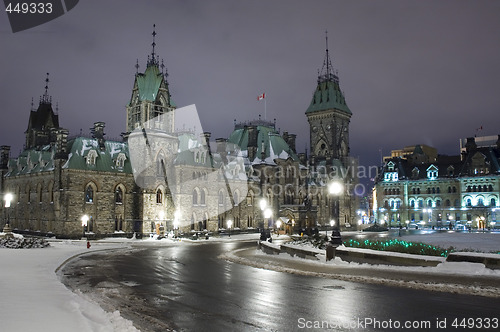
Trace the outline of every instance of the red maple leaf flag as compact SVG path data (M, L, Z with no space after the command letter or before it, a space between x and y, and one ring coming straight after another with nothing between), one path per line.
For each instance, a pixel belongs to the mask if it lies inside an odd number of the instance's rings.
M263 93L257 97L258 102L259 101L265 98L265 93Z

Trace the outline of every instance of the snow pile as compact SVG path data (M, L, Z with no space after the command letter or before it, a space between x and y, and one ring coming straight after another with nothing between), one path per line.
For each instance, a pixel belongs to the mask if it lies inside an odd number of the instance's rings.
M111 332L115 331L132 332L138 331L131 322L121 317L119 312L106 312L99 305L72 292L61 283L55 271L59 269L62 263L74 256L96 250L123 248L126 244L93 242L91 249L87 249L85 241L58 241L50 240L50 246L42 250L26 250L0 249L0 288L2 292L0 304L0 313L1 331L10 332L22 331L27 332L43 331L60 332L74 331L83 332Z
M15 237L10 237L0 238L0 248L19 249L41 248L45 248L49 246L48 242L42 238L33 238L29 237L25 238L16 234Z

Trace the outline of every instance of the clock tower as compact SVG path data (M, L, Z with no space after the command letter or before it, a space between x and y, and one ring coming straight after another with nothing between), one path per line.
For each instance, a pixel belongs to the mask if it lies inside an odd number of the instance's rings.
M347 162L347 158L349 154L349 125L352 114L346 103L343 93L340 88L339 80L337 72L334 72L329 55L328 44L328 39L326 36L326 50L325 59L317 80L317 86L314 92L312 100L306 112L310 128L310 139L311 163L315 165L326 162L326 166L331 166L334 159L338 160L345 166Z

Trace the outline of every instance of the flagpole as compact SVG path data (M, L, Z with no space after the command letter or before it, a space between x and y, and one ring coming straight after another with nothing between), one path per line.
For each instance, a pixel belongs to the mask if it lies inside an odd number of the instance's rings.
M265 120L267 120L267 102L266 98L264 98L265 110Z

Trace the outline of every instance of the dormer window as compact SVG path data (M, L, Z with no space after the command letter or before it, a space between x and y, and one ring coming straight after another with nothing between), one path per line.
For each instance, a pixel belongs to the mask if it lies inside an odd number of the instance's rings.
M414 169L413 167L412 173L412 177L415 179L417 179L419 175L419 170L416 166Z
M391 161L387 164L387 167L388 171L392 171L390 172L394 171L394 168L395 164Z
M438 175L438 168L436 166L432 165L428 168L427 169L427 176L429 180L433 180L437 179Z
M97 152L94 150L90 150L86 158L87 165L90 165L95 166L96 162L96 160L98 156Z
M116 167L121 168L123 168L124 167L124 163L126 159L126 157L124 153L119 153L116 160Z

